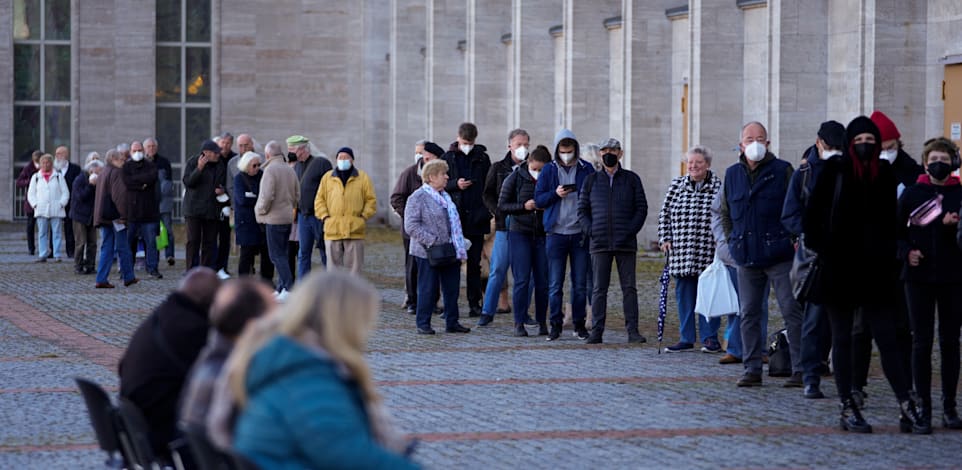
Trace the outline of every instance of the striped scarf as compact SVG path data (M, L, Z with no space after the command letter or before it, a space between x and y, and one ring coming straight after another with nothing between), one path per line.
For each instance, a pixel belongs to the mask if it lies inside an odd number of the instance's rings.
M450 229L451 241L454 245L458 260L466 260L467 256L465 242L463 235L458 211L449 194L445 192L439 192L435 190L427 184L423 184L421 190L428 194L443 208L447 211L449 225Z

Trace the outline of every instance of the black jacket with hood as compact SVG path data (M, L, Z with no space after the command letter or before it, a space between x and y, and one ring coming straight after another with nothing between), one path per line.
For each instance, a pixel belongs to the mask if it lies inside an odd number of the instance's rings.
M469 236L476 236L490 233L490 224L491 214L483 201L483 195L484 183L491 166L490 160L483 145L474 145L469 154L465 155L454 142L441 158L447 162L449 179L446 190L458 208L464 235ZM474 184L463 190L459 189L457 181L462 178L469 180ZM463 174L458 164L460 159L468 158L467 165L469 169L468 174Z
M509 230L513 232L518 232L528 235L544 237L545 233L543 222L543 209L529 210L525 208L525 202L534 199L535 188L537 181L531 175L528 169L528 163L524 162L515 170L510 173L504 181L499 197L498 208L500 212L511 218Z

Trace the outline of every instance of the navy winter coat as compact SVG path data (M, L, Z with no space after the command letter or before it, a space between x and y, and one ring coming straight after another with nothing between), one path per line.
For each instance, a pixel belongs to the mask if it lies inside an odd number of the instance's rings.
M764 268L792 260L794 253L792 236L781 222L782 209L792 171L792 165L769 154L751 171L743 154L740 161L726 169L723 191L724 195L722 210L723 225L728 233L728 243L732 257L740 267Z
M805 152L804 162L800 166L798 170L794 172L789 183L789 187L783 205L781 219L783 225L794 237L802 233L802 221L805 204L806 192L810 195L817 179L824 165L824 161L819 158L817 147L813 145ZM803 191L803 184L808 187Z
M579 222L583 232L590 240L589 249L590 253L610 251L619 252L637 252L637 234L641 229L647 216L648 206L642 183L638 175L629 170L619 167L609 184L609 176L604 168L588 176L579 194L578 209Z
M85 225L93 225L93 214L96 186L90 185L87 174L82 172L72 181L70 193L71 194L70 209L70 213L72 220L79 222Z
M259 187L263 172L259 171L255 177L242 172L235 175L234 182L235 195L234 199L234 224L236 243L240 246L256 246L266 243L264 224L257 223L254 209L259 191Z

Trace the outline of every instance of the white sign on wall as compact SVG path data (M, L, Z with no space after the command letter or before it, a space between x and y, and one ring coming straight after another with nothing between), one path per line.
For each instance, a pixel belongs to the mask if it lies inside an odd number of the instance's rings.
M950 126L950 140L958 140L962 139L962 123L958 122L952 122Z

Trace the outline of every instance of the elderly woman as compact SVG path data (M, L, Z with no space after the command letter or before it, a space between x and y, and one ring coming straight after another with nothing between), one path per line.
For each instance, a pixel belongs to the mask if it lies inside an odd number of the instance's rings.
M238 272L241 276L252 274L255 256L260 256L260 276L269 283L273 280L274 267L270 259L267 247L265 225L257 222L254 209L258 197L261 179L263 174L260 168L263 161L262 157L254 152L247 152L238 160L237 167L240 172L235 175L233 183L235 194L233 199L235 219L235 232L236 242L240 249Z
M962 202L962 189L959 178L951 173L959 167L958 147L949 140L941 137L927 141L921 158L927 172L918 178L917 183L905 189L898 202L899 256L905 263L902 273L912 328L912 367L915 389L920 400L921 427L919 431L930 434L932 411L931 393L932 375L932 349L934 337L936 310L938 311L938 336L940 348L942 419L943 427L962 430L962 421L958 416L956 399L960 367L960 346L959 335L962 316L962 253L956 241L959 212ZM921 205L942 197L941 212L931 212L935 217L929 222L911 219L910 215Z
M75 243L74 261L76 274L91 274L95 272L97 231L93 221L93 214L96 186L100 171L105 166L94 151L93 155L89 156L81 174L77 176L71 184L71 197L70 205ZM96 158L92 158L95 154Z
M37 226L39 233L39 242L40 246L38 262L46 262L50 242L49 237L52 231L53 241L53 256L57 262L61 261L60 257L62 242L62 222L66 214L66 207L69 201L69 190L62 173L54 171L53 156L49 154L43 154L39 161L40 167L38 172L34 173L30 180L27 197L28 202L32 209L37 220Z
M723 352L717 336L721 318L707 320L694 312L697 295L698 276L713 260L715 248L711 227L711 205L722 184L720 179L710 171L712 153L705 147L695 146L687 152L686 158L688 174L673 179L668 189L658 220L658 234L661 251L667 253L669 271L675 281L675 290L680 326L679 342L665 348L665 352L681 352L693 350L696 339L696 315L702 345L701 352L713 353Z
M817 253L821 275L813 279L808 299L823 306L830 321L832 333L832 362L837 390L842 403L839 423L842 430L869 434L873 429L865 420L858 404L853 398L852 332L855 312L859 309L878 346L883 371L898 401L901 415L900 430L922 433L925 429L912 398L909 372L901 368L894 310L897 273L892 264L891 255L897 251L896 202L892 196L898 184L891 165L880 163L881 135L877 126L866 116L858 116L850 122L845 131L845 155L827 161L815 184L803 216L803 232L807 247Z
M274 315L268 316L247 328L228 360L226 375L230 396L239 411L233 430L233 448L261 468L417 468L416 464L406 458L413 448L410 441L395 430L391 423L364 357L366 343L380 309L380 300L375 287L358 277L339 271L315 271L294 290L288 302Z
M418 334L436 334L431 325L431 315L434 309L432 299L436 299L439 283L443 300L447 333L466 333L471 330L459 324L458 297L460 285L460 263L467 259L467 248L463 234L457 209L450 196L444 189L448 179L448 164L441 159L426 163L422 169L423 186L410 195L405 206L404 228L410 237L410 254L416 258L418 273L418 288L416 321ZM433 247L439 248L447 244L453 245L453 258L444 263L429 259L428 251Z

